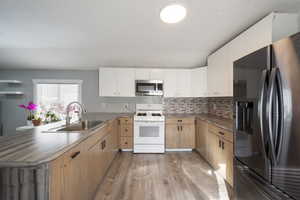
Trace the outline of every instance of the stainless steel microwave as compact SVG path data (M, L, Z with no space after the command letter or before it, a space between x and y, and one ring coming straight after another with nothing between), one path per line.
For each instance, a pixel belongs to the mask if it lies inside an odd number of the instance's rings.
M136 83L135 87L136 91L136 96L163 96L163 81L161 80L136 80L135 83Z

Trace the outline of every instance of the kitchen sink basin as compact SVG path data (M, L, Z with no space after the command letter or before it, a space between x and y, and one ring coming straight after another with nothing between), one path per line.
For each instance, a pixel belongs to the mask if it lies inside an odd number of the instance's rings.
M86 131L94 128L103 123L103 121L85 121L85 123L79 123L81 122L71 124L70 126L67 126L55 128L49 130L46 132L77 132Z

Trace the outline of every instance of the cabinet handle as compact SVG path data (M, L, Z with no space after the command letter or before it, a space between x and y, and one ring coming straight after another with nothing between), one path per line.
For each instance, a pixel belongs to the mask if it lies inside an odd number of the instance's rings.
M219 132L220 135L225 135L225 133L220 131Z
M179 131L179 126L177 126L177 130Z
M182 122L182 120L178 120L178 122Z
M224 142L222 140L222 148L224 151L225 147Z
M126 127L125 132L128 132L128 129Z
M106 145L106 140L105 140L101 142L101 148L102 150L105 149Z
M125 142L126 145L129 143Z
M221 140L219 140L219 148L221 148Z
M181 131L183 131L183 127L181 125Z
M80 153L80 151L78 151L74 153L70 156L72 158L70 159L75 159Z

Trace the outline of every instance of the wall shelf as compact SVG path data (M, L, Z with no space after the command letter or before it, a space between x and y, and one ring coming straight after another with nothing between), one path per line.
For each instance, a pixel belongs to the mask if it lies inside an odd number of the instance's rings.
M18 80L0 80L0 85L1 83L6 84L21 84L22 82Z
M22 95L25 93L18 91L0 91L0 95Z

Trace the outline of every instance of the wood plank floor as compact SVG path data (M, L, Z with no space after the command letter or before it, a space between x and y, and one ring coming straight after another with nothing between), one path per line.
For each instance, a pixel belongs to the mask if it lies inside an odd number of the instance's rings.
M231 188L224 182L222 178L215 174L211 167L195 152L172 152L164 154L134 154L127 152L122 152L117 156L98 190L95 200L207 200L217 200L221 199L224 200L229 199L228 191Z

